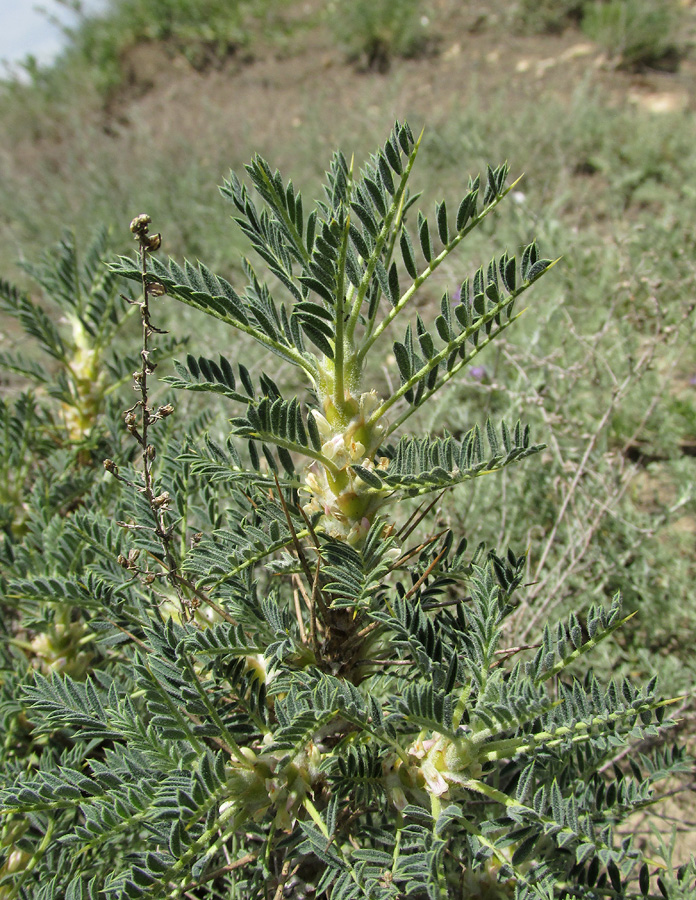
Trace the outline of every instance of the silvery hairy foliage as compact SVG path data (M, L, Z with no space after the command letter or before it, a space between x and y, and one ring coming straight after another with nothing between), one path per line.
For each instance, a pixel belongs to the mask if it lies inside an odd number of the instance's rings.
M662 872L623 823L650 804L655 783L687 767L683 751L655 741L671 723L655 684L599 683L584 656L626 621L620 598L545 626L532 646L509 646L506 625L522 589L524 555L468 546L465 537L433 522L432 510L444 494L467 491L466 482L520 463L535 465L539 449L522 422L475 422L466 434L414 435L410 418L516 321L518 298L553 265L530 243L517 257L504 252L463 280L456 299L446 292L427 322L414 309L419 290L509 194L506 164L469 181L463 199L425 216L408 186L421 141L400 122L360 172L338 151L331 162L323 197L308 211L299 192L258 157L221 187L266 273L244 261L248 284L242 291L203 265L162 259L147 215L132 220L138 252L111 265L111 274L138 283L130 306L140 312L142 344L133 379L136 398L120 425L135 454L118 443L70 509L42 507L42 490L33 492L23 534L6 533L1 549L4 645L1 705L4 724L0 898L129 898L390 900L468 898L687 896L692 871ZM225 403L228 439L211 437L211 416L178 415L185 401L153 402L159 309L178 300L228 327L230 354L213 359L192 351L164 381L201 404ZM295 369L306 390L289 396L269 373L237 356L235 332ZM62 614L64 655L47 665L26 639ZM394 383L387 390L377 364L393 355Z

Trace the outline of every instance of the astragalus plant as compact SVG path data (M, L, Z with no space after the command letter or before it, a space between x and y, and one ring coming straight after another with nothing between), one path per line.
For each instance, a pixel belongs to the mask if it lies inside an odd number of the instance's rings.
M622 748L668 725L654 685L599 684L582 657L625 622L619 599L561 623L547 623L532 646L508 647L504 629L522 580L524 556L477 548L430 519L442 493L516 463L539 450L521 423L481 423L463 435L414 436L405 427L412 416L516 320L518 297L552 265L531 244L517 258L504 253L463 280L456 301L445 292L432 325L413 310L419 289L509 193L505 164L472 181L457 209L438 203L432 222L418 211L408 185L421 141L399 123L359 174L340 152L331 162L324 198L308 213L298 192L257 156L246 169L251 187L232 175L221 190L273 280L270 288L246 260L247 288L242 292L201 264L162 262L147 214L132 221L139 253L114 265L116 273L139 283L143 338L134 402L124 423L142 451L137 467L109 457L104 477L120 484L120 497L107 508L82 508L63 525L61 551L71 568L49 578L27 574L4 585L16 605L46 596L83 612L98 650L89 678L37 674L25 689L22 713L42 753L9 753L2 804L15 866L6 873L14 896L49 898L327 898L618 897L649 894L659 872L621 823L652 801L653 782L684 767L678 749L622 755ZM287 397L268 373L245 366L234 351L218 359L189 355L168 381L198 403L210 392L230 402L229 439L202 438L188 402L152 403L157 311L176 298L229 326L230 348L241 331L305 378L306 395ZM386 390L376 363L392 353L396 387Z

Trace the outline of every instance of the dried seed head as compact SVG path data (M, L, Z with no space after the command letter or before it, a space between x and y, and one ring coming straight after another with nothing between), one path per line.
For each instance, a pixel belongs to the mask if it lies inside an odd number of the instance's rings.
M136 415L132 412L127 412L124 417L125 425L130 428L135 425L137 421Z
M130 231L139 239L141 235L147 234L148 227L151 222L151 217L146 214L140 214L133 219L130 224Z
M159 282L152 282L148 284L148 292L151 296L156 297L166 294L166 287ZM157 235L158 239L161 236Z
M155 459L156 455L156 450L154 446L150 444L146 447L145 454L147 459L151 461Z
M170 501L170 496L169 492L165 491L153 499L153 503L154 507L158 509L164 507L168 505Z
M147 249L151 252L157 251L160 247L162 241L160 232L156 234L148 237L146 242L147 246Z
M157 416L161 418L166 418L174 412L174 407L170 404L166 404L166 405L159 407L157 411Z
M129 559L122 554L118 554L117 561L120 566L124 568L129 568Z
M118 475L118 466L114 462L114 461L109 458L103 460L104 469L114 475Z

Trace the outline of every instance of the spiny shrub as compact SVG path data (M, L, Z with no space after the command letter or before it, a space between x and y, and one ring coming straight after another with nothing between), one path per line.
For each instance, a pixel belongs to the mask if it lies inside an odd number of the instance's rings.
M472 179L456 208L439 202L432 217L416 211L409 183L420 145L407 125L398 124L359 174L339 151L332 160L323 197L308 211L299 192L257 156L246 169L250 184L232 174L221 189L275 285L272 290L248 260L243 292L204 265L157 258L161 240L144 214L131 222L139 253L114 263L112 273L139 283L142 342L133 380L136 400L123 416L138 462L116 447L70 511L49 505L43 488L27 494L27 533L4 535L3 544L2 746L3 892L8 898L348 898L583 897L645 896L672 883L687 891L693 872L660 873L622 822L653 802L653 783L684 769L685 757L676 746L626 755L623 749L671 724L655 684L599 683L583 657L624 623L620 598L544 626L532 646L507 646L506 625L521 589L525 556L478 546L430 521L441 494L534 457L539 449L522 423L478 423L460 437L413 435L405 423L516 321L518 300L552 265L531 243L516 257L504 251L463 280L456 301L445 292L431 324L411 313L418 291L509 193L506 164ZM174 298L253 340L305 379L303 396L286 396L271 374L233 358L189 354L166 379L173 389L229 404L229 437L204 432L211 420L191 415L186 402L154 402L155 345L163 340L153 311ZM60 616L64 624L63 664L46 666L30 639ZM388 391L368 373L385 351L394 354L395 383Z

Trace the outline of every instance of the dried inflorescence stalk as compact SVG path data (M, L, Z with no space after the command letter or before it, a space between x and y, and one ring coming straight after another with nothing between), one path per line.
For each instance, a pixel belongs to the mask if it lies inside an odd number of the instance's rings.
M200 604L198 599L188 597L182 586L182 580L178 574L179 564L173 552L173 530L167 519L171 498L168 491L158 489L153 467L157 456L156 446L150 441L150 427L174 413L174 406L167 404L154 408L150 403L150 379L156 368L152 355L151 338L156 334L166 334L164 330L154 326L151 319L150 300L165 293L164 286L147 278L148 256L160 248L162 241L160 233L150 235L151 216L142 213L131 221L130 229L138 243L142 277L142 298L138 301L128 299L129 303L139 305L142 325L141 367L133 372L133 387L141 396L124 414L125 427L142 448L143 484L135 489L144 494L156 522L153 532L162 548L163 558L161 562L163 571L155 572L137 567L138 552L132 553L127 557L118 557L123 566L143 576L145 584L151 584L158 578L165 578L175 590L185 619ZM105 469L124 481L115 463L109 459L103 461Z

